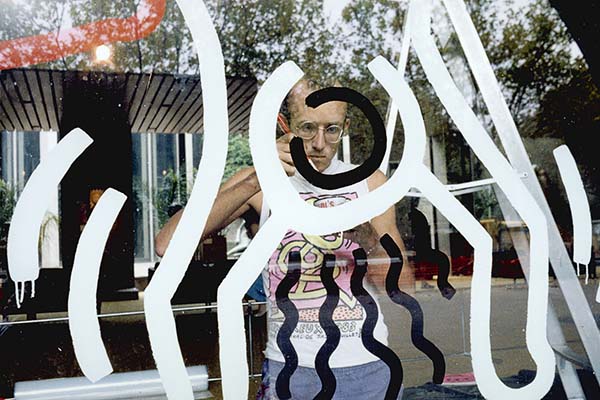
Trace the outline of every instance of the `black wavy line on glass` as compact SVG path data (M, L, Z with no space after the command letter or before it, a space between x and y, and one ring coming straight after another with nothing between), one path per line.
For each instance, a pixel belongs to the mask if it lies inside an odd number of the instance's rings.
M384 362L388 366L390 373L390 379L385 396L385 400L396 400L400 391L403 379L403 371L401 361L392 350L374 338L373 334L378 318L378 308L376 302L363 286L363 280L368 268L367 257L366 253L362 247L353 251L355 265L353 273L351 277L351 290L353 295L358 301L364 309L366 313L366 317L361 330L361 339L363 344L366 349Z
M278 398L283 399L291 399L290 384L290 380L298 365L298 357L290 339L297 325L299 318L298 310L289 298L289 293L291 289L299 280L301 272L301 257L298 251L289 252L287 272L285 276L278 285L275 295L277 305L285 317L284 321L277 334L277 343L285 359L285 365L279 373L276 380L276 390Z
M416 299L399 289L398 284L403 265L403 261L402 254L398 246L390 236L387 234L380 239L380 242L390 258L390 265L386 279L386 290L391 300L407 309L411 316L411 339L414 345L432 361L433 365L433 374L432 381L437 384L442 384L445 373L445 362L443 354L434 344L424 337L424 321L422 308Z
M331 355L337 347L340 341L341 334L339 329L333 320L333 313L339 302L339 289L335 281L333 276L335 264L335 255L327 254L324 258L323 264L320 270L321 281L326 290L327 295L325 300L319 311L319 322L326 335L326 340L319 350L315 358L315 368L321 382L321 389L314 399L317 400L327 400L332 398L336 389L336 379L329 365L329 360Z
M447 255L440 251L435 249L432 249L429 255L432 263L438 266L438 271L437 286L442 296L448 300L452 299L456 292L455 288L450 284L448 280L450 269L450 265L449 260Z

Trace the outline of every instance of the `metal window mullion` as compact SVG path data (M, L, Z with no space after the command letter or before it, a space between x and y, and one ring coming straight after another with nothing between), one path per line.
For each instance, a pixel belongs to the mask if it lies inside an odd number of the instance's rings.
M15 129L10 137L11 153L12 160L11 161L11 171L12 173L10 179L13 191L15 197L15 201L17 200L19 195L18 180L18 159L17 136L17 132Z
M184 139L185 162L186 178L186 186L187 196L190 196L194 181L193 167L194 169L193 148L193 134L185 134Z
M148 220L148 229L149 235L147 244L150 250L149 258L151 262L155 262L156 258L154 244L154 217L153 219L154 201L153 194L156 178L155 168L156 160L155 136L152 134L146 134L146 157L147 161L146 165L147 169L146 170L148 186L148 194L149 192L147 212Z

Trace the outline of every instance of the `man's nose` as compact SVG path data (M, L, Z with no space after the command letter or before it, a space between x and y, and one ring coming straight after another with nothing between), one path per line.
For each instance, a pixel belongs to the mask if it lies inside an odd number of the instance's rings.
M323 128L319 128L317 133L315 137L313 138L312 142L312 146L315 150L320 151L324 149L326 144L325 138L324 135L324 130Z

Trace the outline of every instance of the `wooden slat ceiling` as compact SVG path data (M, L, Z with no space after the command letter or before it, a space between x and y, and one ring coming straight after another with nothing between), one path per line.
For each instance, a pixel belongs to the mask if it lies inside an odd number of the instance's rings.
M203 123L202 87L199 76L159 74L142 74L130 73L124 74L93 72L40 70L36 69L15 69L0 71L0 130L34 131L47 130L60 131L60 124L62 113L63 91L66 87L66 82L77 80L90 80L93 73L93 79L100 79L114 85L125 84L125 97L122 104L127 108L132 132L151 133L203 133ZM230 133L247 133L248 124L251 105L257 91L257 81L253 78L229 77L227 81L227 89Z

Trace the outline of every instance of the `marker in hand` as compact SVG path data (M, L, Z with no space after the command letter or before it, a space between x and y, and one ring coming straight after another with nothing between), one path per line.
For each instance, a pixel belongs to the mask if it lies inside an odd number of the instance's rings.
M290 135L291 136L289 137L294 136L290 129L286 123L281 113L277 113L277 123L281 130L286 134ZM312 167L316 170L317 170L316 166L314 164L311 159L307 156L307 159Z

